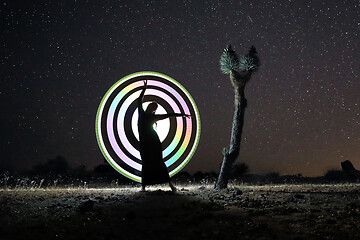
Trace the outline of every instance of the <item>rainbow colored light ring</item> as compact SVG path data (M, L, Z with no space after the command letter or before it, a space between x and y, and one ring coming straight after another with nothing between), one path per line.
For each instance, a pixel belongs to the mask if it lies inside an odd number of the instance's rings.
M172 112L190 114L192 118L183 118L179 117L170 119L170 127L165 129L166 137L163 142L163 156L165 163L168 168L170 177L174 175L178 172L188 163L195 151L200 137L200 117L195 103L189 93L177 82L168 76L154 72L139 72L126 76L113 85L107 92L103 98L98 109L95 128L99 146L104 156L111 166L120 173L134 181L141 182L141 161L140 154L138 150L138 141L134 136L133 129L137 129L134 125L131 120L137 110L137 100L144 84L142 80L148 80L148 84L144 99L146 101L154 101L161 105L168 114Z

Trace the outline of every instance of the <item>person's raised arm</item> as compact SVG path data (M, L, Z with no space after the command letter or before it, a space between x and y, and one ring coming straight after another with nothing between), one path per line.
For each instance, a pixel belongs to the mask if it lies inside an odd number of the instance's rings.
M144 111L143 106L142 108L142 104L143 100L147 85L147 80L142 81L144 82L144 86L142 91L138 99L138 107L139 111Z
M187 118L191 117L191 115L179 113L170 113L168 114L163 114L155 115L154 117L156 122L157 121L161 120L171 117L189 117Z

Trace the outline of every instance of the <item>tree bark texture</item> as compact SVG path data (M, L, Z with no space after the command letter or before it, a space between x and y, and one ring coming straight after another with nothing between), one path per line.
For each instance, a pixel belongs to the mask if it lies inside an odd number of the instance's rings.
M232 167L238 156L240 151L240 146L242 133L244 122L245 109L247 106L247 101L244 95L244 91L246 83L250 78L249 74L240 75L238 72L235 72L230 75L230 79L234 88L235 93L235 97L234 101L235 107L232 125L230 144L228 152L224 153L224 157L222 163L221 169L219 175L215 188L219 190L227 188L228 181L230 177Z

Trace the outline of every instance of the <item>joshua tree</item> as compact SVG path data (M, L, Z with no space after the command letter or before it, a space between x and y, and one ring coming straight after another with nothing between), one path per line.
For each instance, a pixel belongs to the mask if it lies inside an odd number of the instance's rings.
M222 189L227 188L227 184L230 176L232 166L239 155L241 138L244 120L245 109L247 105L247 101L244 94L244 91L246 84L250 79L252 74L259 68L260 64L259 57L258 59L256 48L252 46L247 54L239 59L237 55L229 44L223 51L220 60L220 69L225 74L229 74L231 83L234 88L235 96L235 109L233 119L231 137L229 149L223 148L223 154L224 156L219 176L215 188L219 190Z

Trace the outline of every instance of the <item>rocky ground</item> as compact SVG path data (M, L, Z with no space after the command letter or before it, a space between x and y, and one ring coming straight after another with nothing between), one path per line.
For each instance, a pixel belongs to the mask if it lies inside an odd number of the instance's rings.
M0 189L0 239L128 239L222 239L255 239L259 240L284 239L360 239L360 184L316 185L266 185L262 186L230 185L228 190L214 191L212 185L194 185L178 186L178 191L173 193L167 188L162 186L150 188L147 192L139 192L140 188L132 187L122 187L110 189L63 189L59 188L43 189Z

